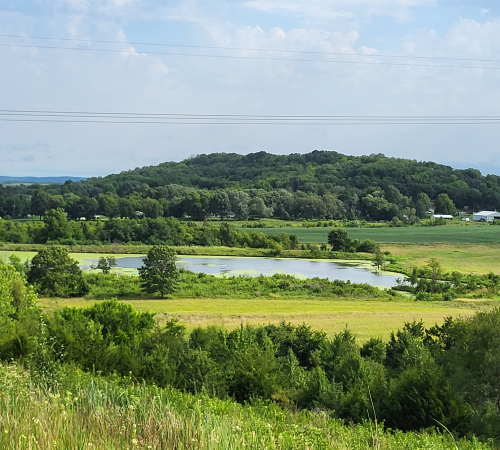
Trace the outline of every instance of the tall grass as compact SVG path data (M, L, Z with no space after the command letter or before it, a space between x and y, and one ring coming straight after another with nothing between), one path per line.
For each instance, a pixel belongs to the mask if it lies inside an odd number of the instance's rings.
M34 384L30 379L29 374L16 365L0 366L0 448L5 450L92 449L120 450L131 449L198 449L217 450L246 449L379 449L456 449L453 438L444 433L429 430L419 433L388 432L368 421L364 424L352 426L330 418L326 412L288 412L275 405L241 406L229 400L212 399L206 393L194 396L171 389L163 389L138 384L129 379L106 379L65 367L57 389L50 389L42 383ZM456 443L459 449L490 449L490 445L473 440L461 440Z
M405 297L393 290L387 291L369 285L317 278L307 279L300 279L290 275L279 274L255 277L239 276L219 277L207 274L182 271L177 284L177 290L169 297L174 298L205 298L209 299L224 298L254 298L258 297L279 298L320 298L325 299L352 298L398 300L405 300ZM142 292L139 277L126 275L90 273L84 275L90 287L90 291L86 297L90 299L129 298L129 299L150 298Z

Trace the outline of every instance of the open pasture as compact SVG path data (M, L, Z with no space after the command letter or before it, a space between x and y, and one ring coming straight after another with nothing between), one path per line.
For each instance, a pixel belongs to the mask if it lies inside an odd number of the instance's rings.
M362 341L378 336L387 339L391 332L401 328L405 322L422 319L426 326L443 323L445 317L469 316L479 309L491 308L496 302L465 302L459 301L447 302L383 301L360 300L268 299L154 299L150 300L128 300L123 302L132 305L135 310L155 313L160 321L175 317L190 330L198 326L216 325L230 330L238 327L242 324L276 324L282 321L290 322L296 325L305 323L316 330L323 330L330 336L348 327ZM67 307L90 307L96 301L80 299L41 299L41 304L47 311Z
M454 245L450 244L427 244L423 245L413 244L382 244L382 250L388 251L393 255L397 257L398 264L408 268L423 266L428 262L430 258L434 258L439 261L442 267L445 272L451 272L456 271L465 274L471 274L480 275L492 272L496 274L500 274L500 244L458 244Z
M416 243L420 244L437 243L470 244L493 243L500 243L500 226L496 226L481 224L471 224L463 225L452 225L428 227L388 227L366 228L346 228L351 238L363 239L372 239L380 243ZM328 234L333 228L322 228L296 228L290 229L287 232L297 235L299 242L322 243L326 243ZM273 235L277 235L287 230L276 228L263 228L261 229L253 229L253 231L260 231L266 234Z

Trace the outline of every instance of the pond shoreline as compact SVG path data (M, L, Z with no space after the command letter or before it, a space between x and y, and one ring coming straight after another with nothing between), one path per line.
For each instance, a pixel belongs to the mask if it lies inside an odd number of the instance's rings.
M227 255L193 255L177 254L178 265L196 273L205 273L217 276L257 276L261 275L268 276L278 273L307 278L327 278L331 280L337 279L357 283L367 283L373 286L388 288L396 286L395 279L401 275L395 272L383 271L377 273L371 261L334 258L325 259L311 258L281 258L272 256L258 257ZM123 253L115 254L117 265L113 272L123 275L137 275L137 270L142 264L142 259L147 255L144 253ZM75 259L84 270L89 271L92 264L96 263L99 257L108 255L110 253L71 253L70 256ZM17 254L22 262L29 261L37 252L0 251L0 258L6 260L12 254Z

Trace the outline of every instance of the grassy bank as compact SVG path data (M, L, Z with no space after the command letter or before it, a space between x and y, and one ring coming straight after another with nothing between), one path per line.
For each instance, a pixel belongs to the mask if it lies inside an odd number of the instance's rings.
M157 314L157 319L163 321L171 317L176 317L191 330L197 326L216 325L231 330L243 324L277 324L282 321L290 322L296 325L306 323L316 330L323 330L331 336L347 328L357 335L359 341L364 341L374 336L388 338L391 332L401 328L405 322L422 319L426 326L443 323L445 316L468 316L480 309L489 309L496 303L487 301L465 302L429 302L362 300L345 299L333 300L321 300L308 298L298 299L265 299L257 298L250 300L227 298L229 299L155 299L123 300L141 313L146 311ZM74 299L41 299L40 304L46 310L53 310L65 307L91 307L96 300Z
M491 446L474 441L461 440L456 443L447 433L425 432L386 432L380 425L376 429L373 422L352 426L331 418L325 412L307 413L295 413L283 410L275 405L241 406L231 401L217 400L204 395L183 394L173 389L160 389L136 384L126 379L109 380L70 369L64 370L57 388L51 392L43 385L34 385L26 372L15 366L0 366L0 447L5 450L94 449L98 450L119 449L201 449L220 450L247 449L324 449L339 448L356 450L367 449L440 449L487 450Z

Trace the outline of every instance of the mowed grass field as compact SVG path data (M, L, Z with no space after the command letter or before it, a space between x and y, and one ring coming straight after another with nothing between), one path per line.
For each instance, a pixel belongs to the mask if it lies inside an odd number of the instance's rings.
M282 321L290 322L296 325L305 323L316 330L322 330L331 335L347 328L356 334L361 343L372 337L380 337L387 339L392 331L402 328L405 322L422 319L426 326L443 323L444 318L448 316L468 316L481 309L491 309L497 303L490 301L470 301L436 302L351 300L347 299L333 300L314 300L310 299L298 300L258 299L251 300L231 299L195 299L131 300L122 302L132 305L136 311L147 311L157 314L158 320L163 321L173 317L177 318L190 330L198 326L216 325L230 330L238 327L242 324L276 324ZM41 304L47 311L67 307L89 307L97 301L80 299L41 299Z
M346 228L351 238L363 239L372 239L380 243L416 243L420 244L435 243L468 244L495 243L500 243L500 226L496 226L481 224L471 224L463 225L452 225L428 227L406 227ZM328 234L333 228L273 228L247 229L245 230L259 231L271 235L276 235L285 232L297 235L300 243L326 243Z

